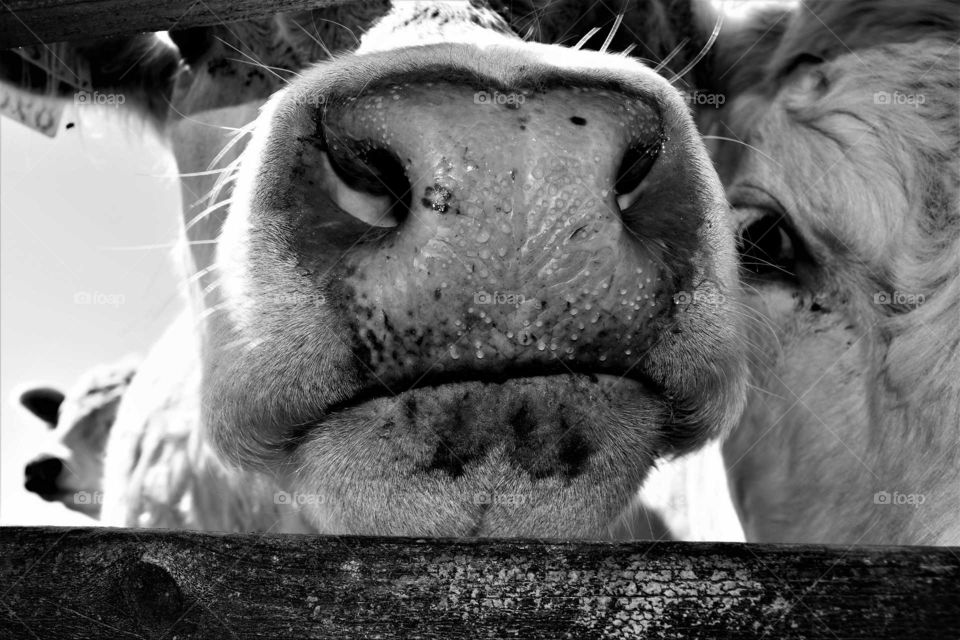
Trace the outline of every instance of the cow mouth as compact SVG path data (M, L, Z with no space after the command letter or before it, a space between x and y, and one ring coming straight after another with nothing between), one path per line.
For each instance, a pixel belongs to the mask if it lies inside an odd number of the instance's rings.
M517 385L536 380L552 380L567 383L579 388L609 389L621 384L638 385L649 393L664 395L659 385L637 367L628 370L612 367L596 367L568 366L558 360L555 365L530 366L511 366L500 371L466 370L451 370L437 371L432 369L414 378L393 380L389 385L380 380L372 384L366 384L349 398L333 404L325 413L329 415L360 406L371 401L386 399L399 399L407 395L427 392L439 389L472 388L484 388L509 390Z
M540 371L509 370L497 375L479 371L476 375L427 374L400 391L388 391L382 386L365 389L328 410L323 420L310 427L321 430L337 424L352 424L356 430L379 429L379 438L394 438L432 451L416 465L422 473L438 473L453 479L460 478L471 463L480 462L496 450L516 469L522 470L534 481L555 475L570 479L583 472L595 451L617 446L618 430L644 428L648 445L658 446L672 410L651 381L632 376L568 370Z
M497 535L596 536L626 505L667 440L665 428L672 414L663 397L635 379L606 373L566 372L534 375L425 380L397 394L364 393L338 405L301 438L291 457L291 490L323 498L312 515L321 531L386 532L397 535Z

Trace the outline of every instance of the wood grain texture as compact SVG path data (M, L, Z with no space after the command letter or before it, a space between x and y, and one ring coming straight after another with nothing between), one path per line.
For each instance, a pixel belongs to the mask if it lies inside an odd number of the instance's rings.
M355 0L77 0L4 0L0 5L0 50L23 45L105 37L151 31L202 26L263 17L275 13L330 6Z
M0 531L0 637L355 638L421 638L451 640L462 638L862 638L866 639L955 638L960 627L960 548L851 548L793 545L748 545L728 543L647 543L616 544L517 540L434 540L317 536L235 535L146 530L7 527Z

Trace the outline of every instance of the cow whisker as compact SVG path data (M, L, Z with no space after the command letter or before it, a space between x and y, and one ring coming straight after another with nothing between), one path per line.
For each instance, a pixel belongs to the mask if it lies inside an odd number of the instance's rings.
M783 166L773 158L758 148L744 141L734 138L724 136L712 135L703 135L701 139L708 140L717 140L735 143L742 145L758 154L776 165L781 169L785 170Z
M320 22L325 22L333 24L346 30L353 37L358 47L361 43L360 39L354 31L345 25L336 21L324 18L319 18ZM317 19L314 15L312 18L315 26Z
M581 39L579 42L572 47L574 50L578 50L582 48L594 35L600 31L600 27L594 27L587 32Z
M256 121L255 120L236 130L237 132L226 144L209 163L208 168L212 168L219 164L228 152L244 137L252 133L254 129ZM228 169L232 164L227 167Z
M218 36L217 40L239 53L250 60L250 63L269 72L285 84L289 81L275 72L273 68L257 60L245 52L233 45ZM243 61L237 60L239 62Z
M333 58L333 54L317 35L312 34L296 21L291 18L290 22L298 28L309 38L320 47L324 54L329 58Z
M624 12L622 10L616 17L613 25L604 42L599 51L602 53L606 53L608 48L611 43L623 20L624 16Z
M195 216L185 225L184 230L188 231L215 211L230 205L232 203L232 199L228 198L214 204L206 208Z
M679 45L674 48L664 59L659 62L653 70L658 73L664 69L676 55L680 53L689 42L689 38L684 38Z
M723 12L718 12L716 21L712 32L704 46L698 54L678 73L673 76L669 81L672 84L684 76L698 64L706 55L715 43L718 37L724 20L724 16Z

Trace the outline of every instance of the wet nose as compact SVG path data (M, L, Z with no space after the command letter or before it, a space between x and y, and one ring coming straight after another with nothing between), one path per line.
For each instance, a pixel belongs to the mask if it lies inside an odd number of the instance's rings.
M25 487L28 491L42 495L53 495L59 491L57 480L63 468L63 462L57 457L43 457L28 463L25 468Z
M338 309L356 337L354 349L374 379L383 382L420 377L429 362L431 375L471 375L555 371L621 372L632 367L658 337L674 308L674 293L693 275L694 253L703 250L701 229L708 215L715 215L720 196L702 180L706 166L689 131L695 131L682 108L664 102L665 91L630 90L585 82L580 86L481 87L467 82L413 81L379 86L360 95L330 101L316 112L313 133L299 138L297 147L278 149L298 171L290 182L264 184L257 204L269 210L272 198L288 213L282 227L303 272L323 277L328 302Z

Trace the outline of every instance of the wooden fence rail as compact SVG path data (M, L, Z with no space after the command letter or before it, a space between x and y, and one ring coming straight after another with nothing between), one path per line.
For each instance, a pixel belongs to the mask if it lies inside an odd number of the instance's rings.
M206 638L490 638L802 638L925 639L956 638L960 630L960 548L860 547L652 542L616 544L519 540L468 540L217 534L147 530L8 527L0 530L0 638L80 638L125 637Z
M0 49L25 45L114 36L124 34L203 26L263 17L276 13L329 6L357 0L0 0Z

